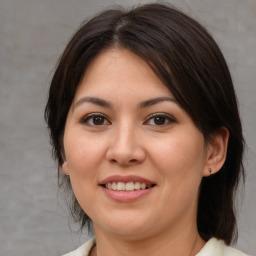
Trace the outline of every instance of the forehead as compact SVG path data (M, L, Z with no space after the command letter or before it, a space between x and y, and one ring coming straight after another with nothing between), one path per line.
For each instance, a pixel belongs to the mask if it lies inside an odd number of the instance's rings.
M152 96L149 94L160 94L156 96L173 96L169 90L156 75L144 60L132 52L126 49L112 48L103 51L99 55L95 57L86 70L84 75L77 89L76 96L75 98L82 94L92 94L105 96L110 93L118 94L126 94L127 96L131 94L134 96L142 92L145 96Z

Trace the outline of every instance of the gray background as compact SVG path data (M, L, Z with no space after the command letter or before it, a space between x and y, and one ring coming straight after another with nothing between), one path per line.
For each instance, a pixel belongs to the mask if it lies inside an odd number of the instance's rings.
M57 191L57 178L55 165L51 159L46 126L43 119L43 111L47 96L47 91L56 61L75 28L86 18L101 10L105 7L116 3L129 6L140 1L118 0L120 1L108 0L1 0L0 5L0 164L0 256L24 255L29 256L51 255L57 256L74 248L83 242L86 236L79 233L69 231L78 229L69 220L69 215L61 196ZM244 132L248 147L245 163L247 174L245 189L241 189L241 199L238 204L239 212L239 238L237 247L248 253L256 255L256 223L255 219L256 165L256 117L255 113L256 105L256 0L172 0L174 4L203 23L214 36L222 49L231 69L240 104L240 110L244 128Z

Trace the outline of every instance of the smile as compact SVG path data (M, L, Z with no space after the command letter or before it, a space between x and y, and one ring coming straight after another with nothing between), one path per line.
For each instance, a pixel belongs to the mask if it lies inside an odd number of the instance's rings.
M148 185L146 183L142 182L131 182L133 181L127 182L122 182L118 181L120 182L116 182L108 183L103 185L104 187L110 190L117 191L130 191L143 190L148 189L156 185L152 184Z
M102 189L102 190L106 196L112 200L114 200L120 202L131 202L141 199L139 198L143 198L147 195L152 193L155 189L153 189L157 186L156 182L151 181L142 177L131 175L127 176L117 175L113 175L101 181L99 184Z

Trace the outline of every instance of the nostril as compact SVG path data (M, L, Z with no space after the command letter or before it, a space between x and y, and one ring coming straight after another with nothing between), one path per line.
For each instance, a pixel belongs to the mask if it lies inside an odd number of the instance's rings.
M114 164L119 163L117 164L126 165L135 164L139 161L136 159L131 159L127 161L125 160L119 159L121 160L115 159L114 158L109 161Z

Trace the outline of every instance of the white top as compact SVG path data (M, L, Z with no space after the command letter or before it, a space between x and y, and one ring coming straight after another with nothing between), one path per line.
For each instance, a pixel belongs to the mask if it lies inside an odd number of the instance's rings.
M217 238L211 238L196 256L249 256L236 249L233 248L225 245L224 241L216 239ZM62 256L89 256L89 254L92 248L95 244L95 238L92 238L76 250Z

